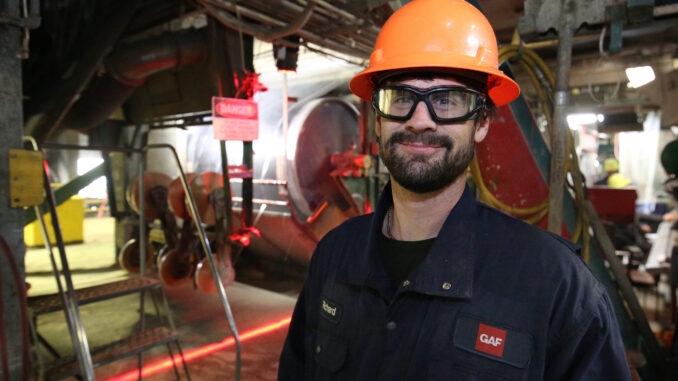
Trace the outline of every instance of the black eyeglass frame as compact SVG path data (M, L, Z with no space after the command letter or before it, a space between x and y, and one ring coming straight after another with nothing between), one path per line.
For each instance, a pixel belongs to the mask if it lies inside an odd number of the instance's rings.
M439 123L450 123L475 119L480 110L486 105L486 96L482 93L472 89L462 86L438 86L424 90L414 87L406 85L385 85L375 89L372 94L372 105L378 116L397 121L405 121L410 119L414 113L420 101L423 101L426 105L430 115L433 120ZM439 91L448 91L455 90L462 91L474 94L478 97L476 107L464 115L452 118L440 118L436 113L430 101L429 95ZM396 116L387 114L381 111L378 106L378 92L383 89L402 89L410 91L418 96L409 112L403 116Z

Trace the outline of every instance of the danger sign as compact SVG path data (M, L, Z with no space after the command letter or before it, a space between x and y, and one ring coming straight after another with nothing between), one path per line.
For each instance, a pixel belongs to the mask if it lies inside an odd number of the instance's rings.
M252 141L257 139L259 127L258 120L258 104L252 101L234 98L212 97L212 121L215 139L222 140Z

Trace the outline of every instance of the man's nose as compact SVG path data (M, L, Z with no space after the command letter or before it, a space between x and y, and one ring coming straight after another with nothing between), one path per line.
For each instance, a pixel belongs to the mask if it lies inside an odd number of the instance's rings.
M414 112L412 116L407 122L406 128L414 132L420 133L429 130L435 130L437 126L435 122L432 118L428 109L424 101L420 101L416 106Z

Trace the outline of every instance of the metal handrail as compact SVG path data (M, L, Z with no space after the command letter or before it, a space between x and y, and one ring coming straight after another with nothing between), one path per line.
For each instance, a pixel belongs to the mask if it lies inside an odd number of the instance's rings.
M81 375L85 380L95 380L94 375L93 364L86 335L80 314L70 271L65 252L65 248L58 219L54 194L51 188L47 174L43 168L44 187L48 197L47 201L49 206L55 236L66 283L66 291L65 293L61 280L61 273L57 265L50 240L45 220L39 205L34 206L34 210L36 215L39 220L46 248L48 251L55 276L59 293L61 297L72 342L73 342L80 369ZM29 136L24 136L23 141L31 144L34 151L40 152L38 145L34 138Z
M236 371L235 380L240 381L241 355L241 345L237 329L224 287L211 254L212 250L203 225L200 219L194 197L186 179L181 163L174 147L168 144L151 144L141 149L135 148L91 146L86 147L84 146L60 144L44 144L42 148L55 149L88 150L92 151L111 152L138 153L142 155L142 160L140 160L139 175L140 183L139 189L140 193L139 207L140 219L140 235L139 239L140 261L140 274L144 274L146 251L144 213L144 167L147 151L151 149L169 149L172 154L179 171L179 177L186 196L189 201L188 205L190 210L191 216L195 222L201 241L201 245L210 267L220 299L224 308L228 323L230 329L234 338L236 347Z

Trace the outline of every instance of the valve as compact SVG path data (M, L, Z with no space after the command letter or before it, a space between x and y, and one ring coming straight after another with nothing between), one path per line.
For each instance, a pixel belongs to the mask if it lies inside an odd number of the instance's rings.
M261 237L260 231L255 227L242 227L244 228L239 228L235 230L235 232L228 237L230 242L235 244L239 244L245 247L249 246L251 240L251 236Z
M153 193L160 189L167 189L170 185L172 181L170 177L162 173L152 172L147 172L144 176L144 213L146 221L153 221L159 217L161 213L156 205L156 201L153 197ZM140 182L138 176L131 180L126 190L126 199L131 208L137 213L140 214L139 186Z
M195 287L208 294L215 294L218 292L210 266L207 258L203 258L198 264L196 268L194 277ZM230 255L222 258L218 255L212 255L212 257L224 287L230 286L235 281L235 273L230 259Z
M118 256L118 262L121 267L131 273L139 273L140 269L140 252L137 240L133 238L126 242L126 244L122 247ZM154 262L156 254L155 249L150 241L146 240L146 262L145 266L147 270Z

